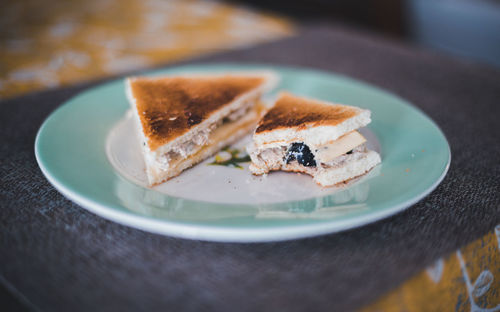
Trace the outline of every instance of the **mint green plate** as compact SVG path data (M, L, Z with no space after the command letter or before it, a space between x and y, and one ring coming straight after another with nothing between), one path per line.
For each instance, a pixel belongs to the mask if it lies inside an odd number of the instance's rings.
M363 132L374 149L380 152L383 162L365 176L342 188L322 188L313 183L310 177L291 173L277 172L264 177L255 177L250 174L246 164L240 169L209 165L210 159L186 171L178 177L154 189L143 186L139 176L143 173L136 139L126 116L128 106L122 80L113 81L80 93L53 112L40 129L35 142L36 159L44 175L62 194L91 212L119 223L155 233L191 239L232 242L252 242L286 240L331 233L360 226L389 216L407 208L431 192L444 178L450 163L450 150L446 138L434 122L405 100L373 86L336 74L300 68L260 65L213 64L184 66L151 72L152 75L192 72L219 72L245 70L274 70L282 79L277 89L286 89L296 94L367 108L372 111L372 122ZM244 140L235 146L243 148Z

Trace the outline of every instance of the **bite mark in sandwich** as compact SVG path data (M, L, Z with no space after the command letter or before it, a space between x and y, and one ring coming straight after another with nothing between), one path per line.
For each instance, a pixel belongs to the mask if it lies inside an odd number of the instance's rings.
M276 76L270 72L250 72L244 73L171 76L154 78L142 77L131 77L126 80L128 98L134 112L140 138L149 184L153 185L161 183L179 174L186 169L214 154L222 148L232 143L251 131L265 111L265 107L260 100L261 95L273 87L276 82Z
M273 108L269 110L259 123L253 137L253 142L246 148L252 160L250 171L257 175L264 174L276 170L299 172L310 174L319 185L326 186L331 186L351 179L367 172L381 161L377 152L366 149L366 140L357 130L371 122L370 111L356 107L325 102L298 97L288 93L281 93Z

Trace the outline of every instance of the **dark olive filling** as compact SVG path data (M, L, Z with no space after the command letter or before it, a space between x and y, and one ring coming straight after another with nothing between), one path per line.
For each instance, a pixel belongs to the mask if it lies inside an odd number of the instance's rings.
M316 162L312 153L309 147L301 142L293 143L289 146L285 156L285 160L287 164L295 159L300 164L304 166L312 167L316 167Z
M314 156L309 147L302 142L295 142L290 145L287 150L284 159L287 164L295 160L300 164L304 166L311 167L316 167L317 165ZM352 149L345 154L349 155L353 153Z

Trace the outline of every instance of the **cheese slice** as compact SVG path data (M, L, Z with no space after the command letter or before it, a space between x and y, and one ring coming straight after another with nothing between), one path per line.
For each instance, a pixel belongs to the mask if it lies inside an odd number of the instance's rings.
M335 158L348 152L360 145L366 142L366 140L358 131L353 131L347 134L346 134L334 141L326 145L318 146L315 151L315 159L323 163L329 162Z

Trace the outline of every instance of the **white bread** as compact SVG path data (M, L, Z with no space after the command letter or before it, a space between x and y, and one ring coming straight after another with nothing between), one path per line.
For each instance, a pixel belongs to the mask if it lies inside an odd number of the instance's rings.
M234 72L219 74L200 74L196 73L190 74L176 75L171 77L198 78L204 78L208 79L220 77L233 76L237 77L256 76L263 77L266 81L256 88L250 91L240 95L234 100L220 109L214 112L206 119L192 128L185 134L180 136L155 150L158 154L163 154L179 143L190 140L193 135L202 131L213 124L227 116L232 112L237 110L243 106L247 105L251 105L265 93L274 88L278 81L277 75L270 71L250 71L246 72ZM137 111L136 100L132 94L131 89L131 83L138 77L128 77L125 82L126 84L126 94L132 107ZM153 80L158 79L162 79L170 76L163 76L159 77L147 78Z
M252 112L245 117L237 121L218 128L213 131L211 143L203 146L198 152L173 164L167 167L164 166L160 163L151 155L145 158L146 160L146 171L150 185L156 185L178 175L185 170L213 155L226 146L232 144L246 135L252 130L260 117L256 112Z
M263 113L264 108L260 101L260 97L275 86L278 80L277 76L271 71L250 71L248 72L235 72L220 74L189 74L151 78L127 78L125 82L127 97L134 112L141 145L145 161L147 174L150 185L158 184L177 175L184 170L212 155L224 146L233 142L251 130ZM247 77L256 77L264 79L262 83L248 91L239 93L232 101L214 110L210 110L200 122L186 129L183 134L170 139L164 144L151 144L152 138L145 134L144 119L141 123L140 113L146 113L138 110L137 100L132 89L132 83L138 79L150 81L159 81L163 79L192 79L198 81L209 81L219 78L229 79L233 77L241 80ZM173 151L180 152L182 157L173 160L166 156ZM232 130L221 136L222 130L217 135L213 133L221 127ZM226 119L222 126L222 120L229 118L229 123ZM190 114L190 111L184 113Z
M358 159L353 159L345 162L343 166L328 168L323 170L319 170L313 177L315 182L323 186L329 186L333 185L350 180L354 178L362 175L368 172L374 167L381 162L380 156L377 152L373 151L368 151Z
M319 101L283 93L277 100L275 106L269 110L260 122L253 136L253 142L246 147L252 161L249 169L254 174L259 175L278 170L306 173L313 176L315 182L323 186L331 186L356 177L365 173L381 162L379 154L366 149L364 137L354 131L371 122L370 111L356 107Z
M275 105L281 105L290 112L289 116L269 117L275 120L269 120L268 124L270 124L269 130L259 131L262 123L267 116L267 114L260 123L253 136L253 140L260 148L278 146L295 142L303 142L311 147L324 145L331 141L335 140L345 134L367 125L371 122L371 111L357 107L300 97L300 98L287 93L281 93ZM337 114L336 110L350 110L353 112L352 117L339 120L336 123L320 122L329 117L329 113L324 111L317 114L316 119L308 123L296 126L287 126L287 121L282 118L295 118L299 119L305 114L311 114L310 105L319 105L332 108L332 114ZM300 107L294 107L290 100L300 99L303 103ZM273 107L271 111L277 107Z

